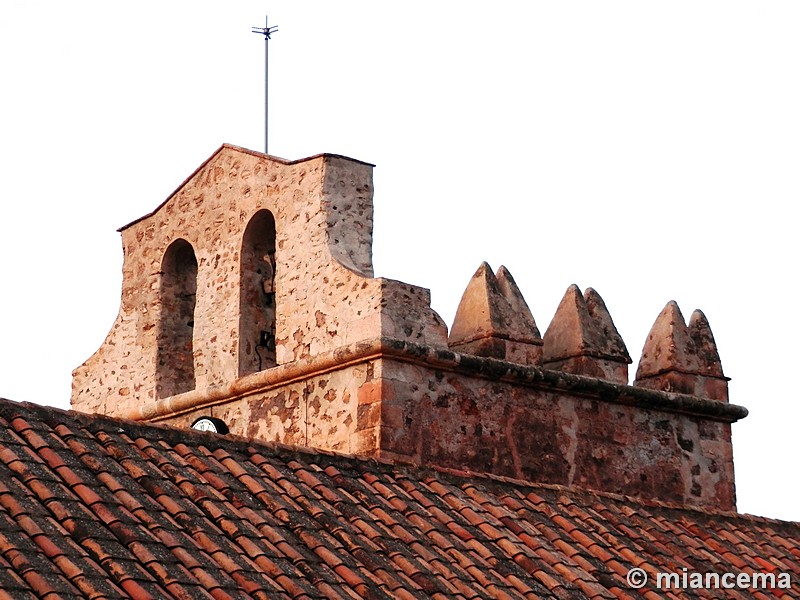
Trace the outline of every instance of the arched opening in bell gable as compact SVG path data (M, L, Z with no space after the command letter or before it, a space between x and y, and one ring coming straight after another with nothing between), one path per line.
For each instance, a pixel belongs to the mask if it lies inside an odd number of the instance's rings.
M276 331L275 257L276 239L275 219L269 210L264 209L259 211L252 217L245 230L242 243L241 262L239 348L239 372L241 376L267 369L276 365L275 339Z
M196 300L198 265L193 247L186 240L178 239L167 248L163 258L159 291L160 309L156 379L156 395L160 399L195 389L195 374L193 348L194 317Z

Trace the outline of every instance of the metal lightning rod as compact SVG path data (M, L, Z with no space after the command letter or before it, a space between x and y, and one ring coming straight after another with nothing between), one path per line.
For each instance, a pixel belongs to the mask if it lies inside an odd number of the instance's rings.
M278 31L278 26L270 27L268 24L268 16L265 16L265 25L263 28L257 27L252 27L251 31L264 36L265 42L265 153L268 153L268 92L269 88L268 81L268 51L271 34Z

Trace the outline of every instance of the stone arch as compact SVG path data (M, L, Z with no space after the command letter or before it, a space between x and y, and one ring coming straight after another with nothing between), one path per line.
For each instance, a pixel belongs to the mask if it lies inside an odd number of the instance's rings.
M251 218L244 232L241 249L239 347L239 372L240 376L266 369L276 365L275 341L276 329L275 259L276 237L276 229L274 215L268 210L262 209Z
M164 398L195 389L195 372L193 350L194 317L196 301L198 264L192 244L183 239L176 239L166 250L162 263L159 296L161 313L159 322L156 377L156 394L158 398Z

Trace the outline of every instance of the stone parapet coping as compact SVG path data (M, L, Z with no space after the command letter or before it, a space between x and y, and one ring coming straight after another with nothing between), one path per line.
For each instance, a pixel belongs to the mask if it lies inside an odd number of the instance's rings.
M289 160L257 151L251 150L230 144L224 143L174 190L167 198L152 211L117 229L120 232L154 215L174 196L219 153L224 149L229 148L255 156L266 158L274 162L284 165L292 165L311 161L320 158L340 158L349 161L374 167L374 164L351 158L343 155L328 153L320 153L304 158L293 160Z
M700 417L716 421L732 423L747 416L749 411L743 406L676 393L653 390L605 381L600 379L512 363L496 359L474 356L385 337L378 337L347 345L309 358L277 366L267 370L245 376L228 384L192 391L147 403L119 416L134 420L159 420L200 408L216 405L259 392L265 391L378 358L387 358L490 380L495 380L546 391L569 394L608 403L638 406L647 409Z

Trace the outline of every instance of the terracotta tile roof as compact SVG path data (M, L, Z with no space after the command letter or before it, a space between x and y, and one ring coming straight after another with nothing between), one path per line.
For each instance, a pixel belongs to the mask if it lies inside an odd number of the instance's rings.
M616 496L439 469L395 464L74 413L0 400L0 598L286 598L686 598L681 590L631 589L625 579L629 568L640 567L653 577L656 572L788 572L792 578L786 598L800 595L800 524L734 514L682 508ZM776 597L784 591L726 591L725 597ZM721 591L709 591L707 597L721 597Z

